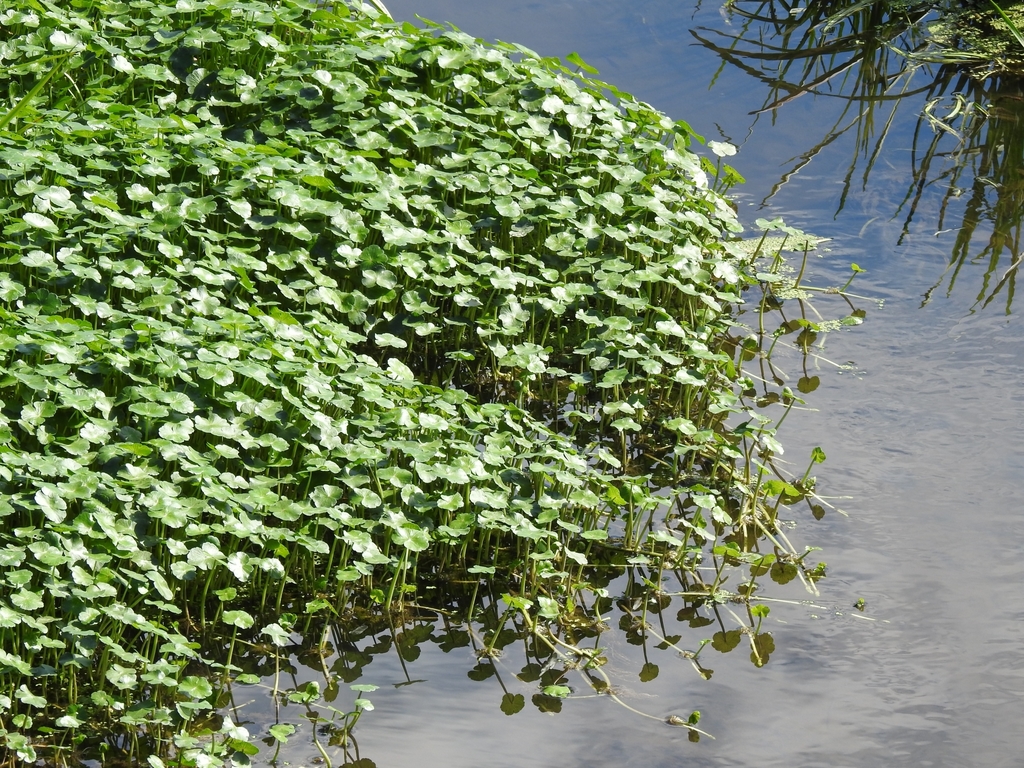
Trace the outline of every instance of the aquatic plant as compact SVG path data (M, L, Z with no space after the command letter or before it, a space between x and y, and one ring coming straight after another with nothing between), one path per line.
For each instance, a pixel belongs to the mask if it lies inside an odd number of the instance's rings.
M3 195L0 294L0 716L10 759L70 763L76 751L204 766L253 753L246 729L217 713L228 685L254 681L237 663L257 644L270 648L276 670L294 632L330 634L323 617L370 609L398 624L427 581L461 573L503 585L507 609L541 636L602 590L590 584L592 559L606 556L688 573L710 557L718 574L699 602L722 596L725 566L780 568L811 587L821 575L776 527L779 506L814 499L812 478L778 478L774 428L743 399L756 383L743 370L767 332L736 330L742 290L784 282L775 250L734 241L740 225L720 190L736 177L729 168L691 153L691 130L602 82L574 55L567 66L511 44L485 45L455 30L387 23L374 8L228 0L32 2L0 2L0 81L7 99L0 114L0 187ZM345 734L367 705L360 694L352 712L334 711ZM797 397L773 378L771 401L792 407ZM271 693L312 705L319 690L281 690ZM291 734L284 722L269 733L280 744ZM817 328L806 318L778 334Z
M1024 42L1019 25L1024 24L1021 3L1011 2L997 3L993 0L986 3L950 4L930 26L932 45L929 50L919 53L923 60L944 64L952 64L968 70L974 78L981 80L998 75L1020 75L1024 70Z

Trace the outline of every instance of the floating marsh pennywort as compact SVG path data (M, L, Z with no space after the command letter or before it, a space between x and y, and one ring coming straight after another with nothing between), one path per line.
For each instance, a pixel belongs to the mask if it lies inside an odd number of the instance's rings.
M776 525L780 506L813 499L813 477L782 479L773 467L780 448L769 421L745 403L797 403L765 359L763 342L794 331L804 352L824 327L806 318L807 287L783 276L781 259L754 266L767 241L741 244L735 214L718 190L737 178L732 170L689 152L690 129L583 73L515 46L482 44L456 31L385 23L371 8L225 0L48 3L0 1L0 76L6 94L0 139L4 270L0 278L0 718L9 759L70 764L76 755L190 765L242 764L255 749L245 728L215 713L231 683L253 680L237 664L262 646L276 661L296 630L325 649L336 622L373 612L394 628L456 574L471 574L467 618L484 605L504 605L482 657L494 652L506 621L527 629L554 652L599 667L560 630L584 621L600 624L611 566L644 569L626 607L643 636L650 599L661 600L663 573L678 573L691 612L732 599L745 605L753 662L764 663L772 645L760 626L767 606L751 604L760 574L812 584L819 576ZM755 332L737 326L741 290L758 284L764 292ZM770 332L764 318L787 296L800 302L801 316ZM343 737L368 704L359 685L354 710L340 715ZM746 573L738 592L724 591L727 565ZM321 694L308 685L286 695L310 707ZM283 743L295 728L279 722L269 737ZM567 691L556 679L542 694L557 699ZM707 559L715 578L706 582L698 570ZM758 359L760 376L742 371Z

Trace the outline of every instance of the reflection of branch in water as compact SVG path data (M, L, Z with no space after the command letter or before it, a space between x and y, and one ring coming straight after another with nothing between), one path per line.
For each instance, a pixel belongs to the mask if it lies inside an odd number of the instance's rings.
M643 717L672 725L685 727L692 731L712 739L716 738L705 731L695 727L695 721L691 722L675 716L661 718L634 708L620 698L613 687L610 679L600 666L587 664L578 669L594 690L607 696L620 706L633 713ZM530 627L533 636L545 643L551 648L553 652L561 656L567 663L572 664L572 657L559 650L556 646L561 646L573 656L579 655L580 649L563 641L551 632L542 631L530 618L524 611L523 617ZM594 679L600 677L600 682Z
M721 46L695 32L694 37L729 63L739 66L771 87L765 105L751 113L773 112L804 94L842 98L848 103L823 139L798 159L762 201L762 207L822 150L855 126L859 127L856 144L868 159L864 182L880 152L885 138L893 123L898 103L909 95L926 91L930 86L911 89L910 84L917 66L910 66L894 47L894 41L903 36L903 45L919 48L924 44L913 30L913 20L898 24L876 24L870 19L856 19L844 25L864 4L825 16L820 13L803 14L779 33L783 43L789 43L793 30L808 27L794 48L772 44L760 34L748 41L751 19L763 18L754 13L740 9L747 22L738 36L705 29L732 41L728 47ZM873 141L873 106L880 101L894 101L893 107L877 140ZM846 176L838 210L844 208L857 162L856 156ZM774 71L766 72L746 64L744 60L770 62L777 64ZM793 82L787 81L789 71L797 60L805 64ZM833 38L818 43L817 28L838 32ZM840 75L845 75L833 91L831 83ZM850 112L855 103L861 107L851 119ZM747 43L758 48L740 49L740 43ZM897 93L891 93L902 81L903 85Z
M897 121L899 106L909 100L918 116L912 139L910 181L892 217L903 221L898 244L903 244L927 194L939 196L938 231L946 228L946 217L955 210L960 221L947 268L924 297L925 304L944 283L949 296L968 263L985 267L972 311L990 306L997 296L1006 296L1006 312L1011 310L1017 272L1024 258L1020 246L1024 201L1024 137L1020 123L1024 110L1020 79L996 74L982 81L971 78L978 73L960 62L959 51L936 47L928 26L936 19L950 26L953 12L932 2L916 2L908 6L882 0L810 1L802 10L780 0L733 1L727 9L742 21L736 34L705 28L693 32L696 39L722 59L722 66L735 66L769 87L762 106L750 114L773 113L804 94L844 99L848 104L818 143L787 161L788 167L761 202L762 208L822 151L855 128L854 155L846 173L836 215L843 210L859 168L863 190ZM875 110L885 101L893 104L876 127ZM977 252L976 239L991 225L983 247ZM936 107L950 103L949 114L936 118ZM982 105L995 104L992 115ZM963 189L971 194L960 199Z
M1006 297L1005 311L1010 314L1015 290L1015 278L1023 257L1020 246L1022 218L1024 214L1024 132L1021 123L1024 107L1017 83L1012 86L1018 91L1007 93L1000 83L984 83L974 88L969 106L959 112L958 146L950 153L939 153L939 141L952 139L948 131L935 135L926 150L920 167L915 168L915 179L918 189L914 203L919 199L928 180L930 163L937 158L953 165L936 179L948 179L940 212L940 228L949 205L959 198L964 176L974 176L970 183L971 194L965 204L950 260L944 272L924 296L923 304L929 301L948 276L946 295L951 295L964 265L987 262L980 289L970 310L984 309L1005 291ZM971 250L980 226L990 220L992 229L982 250L972 257ZM999 273L1005 251L1010 260L993 286L992 281ZM990 109L982 110L974 106L984 101L992 101ZM953 99L964 99L960 93Z

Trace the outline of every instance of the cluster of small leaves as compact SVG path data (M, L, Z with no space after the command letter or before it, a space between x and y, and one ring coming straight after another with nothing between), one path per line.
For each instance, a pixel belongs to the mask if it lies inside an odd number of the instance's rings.
M740 228L724 199L708 187L708 166L686 149L690 132L641 102L515 46L487 46L460 33L386 24L343 8L234 0L1 2L0 89L8 98L0 122L0 522L0 706L8 746L30 761L42 725L50 745L70 745L82 724L105 719L173 735L212 706L213 687L191 669L231 665L196 638L281 634L264 616L298 593L338 606L353 585L392 597L422 556L444 564L519 568L522 590L562 605L591 545L612 538L627 549L699 547L733 523L750 491L732 484L738 442L759 430L729 431L725 419L739 411L736 365L720 345L746 277L743 257L722 240ZM658 493L629 463L656 442L677 478L698 476L678 491ZM676 535L665 529L645 544L641 520L696 488Z
M1020 30L1024 28L1024 13L1019 2L984 2L954 5L944 10L941 16L930 25L933 47L921 55L922 59L961 66L979 81L995 76L1019 77L1024 70L1024 45Z

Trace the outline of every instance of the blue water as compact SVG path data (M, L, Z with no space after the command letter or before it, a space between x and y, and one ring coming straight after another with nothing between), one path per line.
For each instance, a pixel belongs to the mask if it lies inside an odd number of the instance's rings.
M607 80L689 124L708 139L733 141L741 150L732 163L748 180L735 194L743 221L775 216L831 241L829 252L812 266L820 283L840 281L851 261L868 270L856 283L856 292L885 301L883 308L869 302L865 325L829 337L824 354L847 368L821 367L822 386L787 421L779 437L801 471L811 447L821 445L828 455L818 483L845 514L831 513L818 523L801 513L794 537L823 547L829 570L816 605L774 605L769 622L778 648L765 668L755 669L741 651L725 656L708 649L702 659L716 674L706 682L671 652L655 651L662 674L650 684L636 681L638 650L609 633L611 664L626 703L661 717L703 710L701 725L717 737L691 745L683 731L632 714L605 698L571 699L559 715L547 715L530 706L511 718L499 711L502 692L496 681L472 682L465 675L476 662L469 649L443 654L430 642L409 669L412 686L394 653L373 660L364 677L383 687L370 695L376 706L356 730L361 755L388 768L484 766L701 766L788 767L1019 766L1024 746L1020 717L1024 709L1024 516L1021 511L1024 458L1024 327L1000 306L974 307L986 265L967 263L949 297L943 288L922 308L922 296L942 277L956 232L937 233L942 184L927 191L902 243L903 217L893 218L910 181L911 137L916 115L912 104L898 115L865 188L856 183L838 215L842 181L856 152L851 133L825 148L763 203L797 158L819 142L845 105L838 98L803 96L773 114L751 115L767 98L764 84L728 65L696 42L689 30L699 25L728 31L736 25L716 4L655 0L384 0L396 18L450 21L474 36L519 42L544 55L563 56L575 50ZM498 663L504 685L529 699L535 687L513 677L524 661L510 653ZM316 755L299 749L290 756L293 764ZM863 615L850 607L860 597L868 603Z

